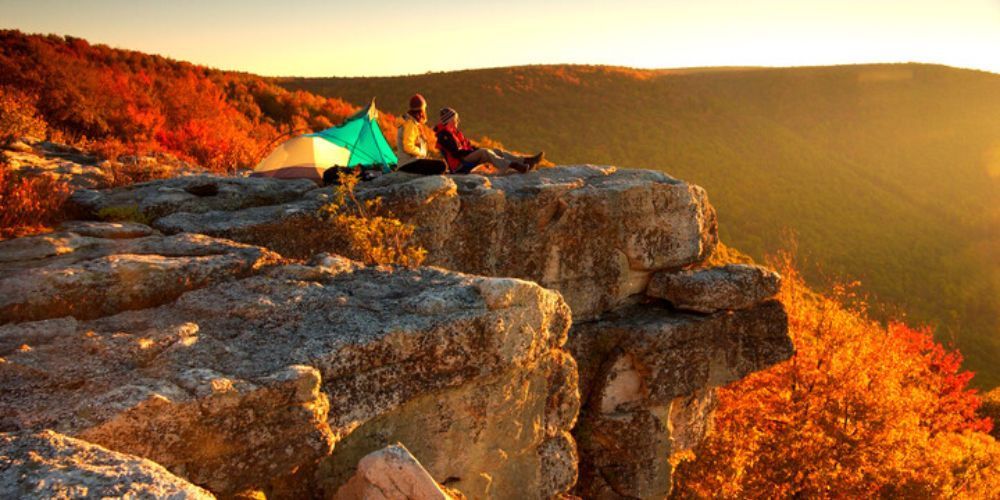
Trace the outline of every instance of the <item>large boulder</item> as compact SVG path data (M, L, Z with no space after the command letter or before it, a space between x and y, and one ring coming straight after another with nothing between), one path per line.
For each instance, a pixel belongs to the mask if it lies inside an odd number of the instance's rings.
M418 176L396 172L358 186L360 199L382 198L383 205L398 217L417 226L417 241L428 250L428 263L468 273L529 279L563 294L577 320L593 319L642 295L653 272L680 269L706 259L717 243L717 217L702 188L676 180L660 172L591 166L569 166L542 170L525 175L490 177L477 175L455 176ZM194 232L264 245L259 228L293 220L331 200L330 188L315 190L285 204L253 207L239 210L212 208L206 203L190 210L178 206L171 210L143 211L156 214L153 226L167 233ZM119 194L116 203L143 204L137 193L130 201Z
M613 167L577 166L546 169L531 174L498 177L460 176L430 180L380 179L365 187L364 196L378 196L399 215L417 225L420 241L428 251L428 263L480 275L520 277L560 292L571 307L575 322L590 319L621 306L645 289L652 271L677 269L699 262L712 252L717 242L717 217L703 189L672 178L660 172L641 170L620 170ZM433 188L424 196L413 196L417 183ZM448 180L455 185L453 195Z
M780 289L780 275L774 271L758 265L740 264L731 264L723 266L675 271L666 271L655 273L646 292L648 296L667 300L677 308L704 313L710 313L722 310L731 310L746 309L775 296Z
M151 228L136 224L88 223L69 225L67 231L0 242L0 322L25 321L71 316L81 319L95 318L130 309L140 309L169 302L186 291L249 275L261 267L276 261L279 256L265 249L200 235L180 234L166 237L153 233Z
M99 446L50 431L0 433L0 497L14 499L84 498L89 499L120 498L166 498L178 500L207 500L215 498L210 493L174 475L158 464L142 458L112 451Z
M634 306L620 310L598 321L574 325L568 345L579 366L582 407L579 424L574 431L580 451L580 477L576 492L586 498L661 498L669 494L671 486L671 466L667 459L672 454L693 447L705 432L714 403L712 389L791 357L793 350L787 331L787 319L782 305L775 301L767 301L749 309L719 312L708 316L678 313L671 308L657 305Z
M398 441L405 442L433 475L472 497L548 496L569 490L576 479L575 443L570 435L579 408L574 362L562 348L570 322L569 310L558 294L521 280L474 277L431 268L405 269L366 267L330 256L316 266L275 266L246 277L191 290L160 306L87 320L70 317L0 325L0 429L16 430L53 429L115 450L154 460L180 476L224 496L257 489L273 496L332 494L349 479L360 457Z

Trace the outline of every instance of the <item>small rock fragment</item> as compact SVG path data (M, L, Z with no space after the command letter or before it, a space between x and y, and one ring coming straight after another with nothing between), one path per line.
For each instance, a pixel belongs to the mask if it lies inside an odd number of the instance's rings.
M356 474L335 493L334 500L450 500L456 497L443 490L420 463L400 442L369 454L359 461Z

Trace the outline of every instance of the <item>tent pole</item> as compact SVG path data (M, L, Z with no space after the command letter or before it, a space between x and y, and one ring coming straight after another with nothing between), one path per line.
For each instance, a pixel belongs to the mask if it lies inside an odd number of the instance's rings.
M373 140L376 146L378 146L378 142L374 132L373 126L378 127L377 119L373 122L369 120L369 127L371 134ZM378 148L379 154L380 159L382 163L383 169L382 173L384 174L388 167L387 163L385 161L384 156L382 153L381 148ZM372 102L374 105L374 97Z

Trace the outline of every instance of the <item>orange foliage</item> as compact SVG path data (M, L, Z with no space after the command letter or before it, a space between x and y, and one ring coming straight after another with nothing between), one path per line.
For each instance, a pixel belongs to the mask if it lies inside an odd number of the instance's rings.
M25 136L38 136L45 133L45 123L37 115L37 111L31 99L25 94L12 89L0 88L0 146L6 146Z
M402 222L382 206L380 198L361 201L355 196L355 188L360 179L356 170L353 174L341 173L339 177L340 184L336 192L335 201L321 208L319 216L346 236L347 251L342 254L369 264L388 265L392 264L412 267L419 266L426 258L426 250L415 243L414 239L415 226Z
M17 175L6 166L0 163L0 239L26 235L43 231L59 219L63 204L71 192L66 184L47 176L28 177Z
M975 414L982 401L967 385L973 374L960 371L961 355L934 342L929 329L914 329L897 322L884 327L868 318L865 307L844 287L837 287L829 298L810 291L787 257L777 263L784 277L780 298L788 310L790 331L797 352L792 359L719 390L719 404L714 429L696 451L694 460L681 464L676 479L674 497L871 497L980 497L1000 491L1000 444L987 434L992 422Z
M113 159L122 154L143 155L164 151L221 173L256 164L280 136L329 128L358 109L342 100L321 97L302 91L290 92L263 78L245 74L219 71L152 55L95 45L74 37L27 35L14 31L0 29L0 95L19 95L15 103L27 119L37 114L41 125L48 125L48 132L76 145L90 145L105 158ZM385 114L379 121L390 142L394 140L395 117ZM19 130L11 135L27 133Z

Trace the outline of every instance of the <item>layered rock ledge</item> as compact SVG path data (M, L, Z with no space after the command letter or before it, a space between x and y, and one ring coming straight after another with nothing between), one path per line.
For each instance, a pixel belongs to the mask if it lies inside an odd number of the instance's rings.
M248 266L250 276L198 281L190 289L153 307L115 312L106 304L127 304L120 300L101 301L84 313L0 325L0 430L54 430L113 450L153 460L183 478L222 496L257 490L277 498L333 494L352 475L360 457L394 442L404 442L435 477L472 497L550 496L571 489L576 477L576 446L570 434L579 408L575 362L562 347L570 324L569 310L559 295L524 280L476 277L432 268L398 269L367 267L333 256L312 265ZM53 274L74 274L82 256L98 250L107 258L153 241L172 249L172 239L239 249L252 248L203 236L179 235L100 241L65 247L44 258L9 259L1 289L4 298L24 289L21 272L43 269ZM92 269L96 282L115 282L121 275L112 265ZM211 261L194 261L191 274L215 267ZM71 233L45 238L75 241L85 237ZM153 286L138 273L136 287Z
M574 432L581 454L580 475L576 493L585 498L663 498L671 492L671 466L666 458L675 453L693 448L708 429L710 413L714 407L713 389L788 358L794 352L787 331L787 317L780 303L770 300L740 311L725 311L706 316L683 313L661 303L625 308L599 321L573 326L568 345L579 366L581 398L583 402L580 420Z
M102 224L70 225L67 231L0 242L0 307L0 323L72 316L78 319L91 319L126 310L140 309L169 302L185 292L220 282L250 275L262 267L277 261L278 256L266 249L194 234L181 234L164 237L141 225Z
M34 243L0 243L0 290L40 290L8 308L0 334L0 430L53 428L111 448L156 460L181 477L226 496L256 489L277 497L335 494L355 473L362 457L401 441L436 481L472 498L545 498L571 491L587 498L660 498L670 493L670 454L695 446L710 424L715 388L791 356L784 307L773 299L781 277L766 269L749 266L704 267L718 242L716 214L702 189L657 172L575 165L509 177L388 175L357 187L360 199L377 198L401 219L414 224L430 264L487 278L428 268L414 270L369 268L329 255L308 265L278 265L282 242L271 237L277 227L286 240L311 229L309 215L333 198L333 190L269 179L235 179L200 176L76 194L73 203L84 217L133 212L152 226L75 223ZM149 269L163 267L206 277L181 286L169 286L158 302L114 300L128 294L111 286L148 255L136 250L142 240L162 250L175 245L216 248L211 258L228 260L235 272L203 272L192 250L128 276L147 287L160 282ZM107 278L105 306L46 314L45 296L66 275ZM68 367L68 352L88 354ZM127 266L104 263L126 259Z
M419 176L395 173L358 186L360 198L379 198L398 218L416 224L419 243L428 250L428 264L473 274L522 278L559 291L570 306L576 320L586 320L623 305L646 289L652 272L681 269L706 259L718 241L716 215L703 189L672 178L659 172L591 166L570 166L543 170L526 175L498 177L477 176ZM186 204L145 201L150 194L171 186L150 184L90 194L77 200L90 214L112 205L142 207L154 227L168 234L184 232L216 236L260 245L258 227L295 218L314 210L330 199L331 189L317 189L286 203L262 206L254 192L266 190L260 187L240 200L231 195L224 202L233 208L222 209L212 196L197 198L181 194Z

